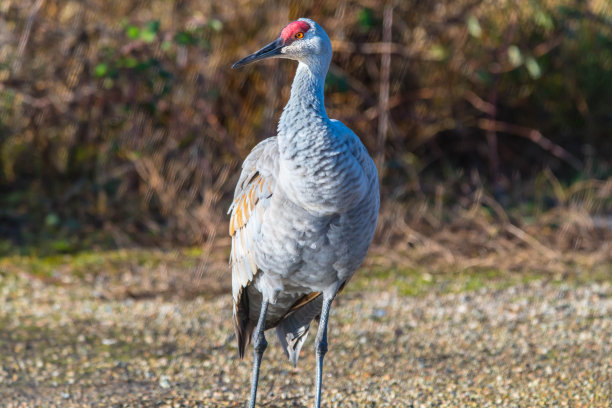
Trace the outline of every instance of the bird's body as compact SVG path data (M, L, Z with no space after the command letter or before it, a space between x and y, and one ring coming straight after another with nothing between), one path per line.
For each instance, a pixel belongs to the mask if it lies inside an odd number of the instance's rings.
M232 252L231 256L235 326L241 357L254 330L256 366L251 401L254 406L261 351L258 359L258 347L265 349L263 331L275 327L280 341L291 360L295 365L312 320L320 315L322 321L317 338L317 350L321 363L327 347L326 330L329 305L340 288L350 279L365 257L376 226L379 207L379 192L377 172L373 162L359 138L341 122L328 118L323 104L323 85L331 57L331 45L325 32L313 20L301 19L285 27L279 39L285 47L309 34L316 40L315 48L323 52L312 54L299 49L292 50L299 62L290 97L279 122L277 136L266 139L255 147L244 162L231 209L230 234L232 238ZM269 46L261 50L269 54Z

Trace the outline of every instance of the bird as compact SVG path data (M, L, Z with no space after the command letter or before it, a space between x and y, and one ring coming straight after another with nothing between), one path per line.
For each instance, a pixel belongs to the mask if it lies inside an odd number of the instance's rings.
M285 26L276 40L233 64L232 69L272 57L298 61L289 99L279 119L276 135L265 139L255 146L244 160L229 210L231 245L230 262L232 274L233 320L240 358L243 358L247 344L253 341L253 366L249 407L255 407L261 362L268 344L264 334L266 330L275 328L280 344L295 367L312 320L319 320L315 342L316 366L314 407L319 408L321 403L323 359L328 350L327 329L332 301L353 275L364 259L373 238L377 223L380 204L378 173L372 158L356 134L340 121L328 118L324 103L324 86L332 55L332 43L323 28L310 18L300 18Z

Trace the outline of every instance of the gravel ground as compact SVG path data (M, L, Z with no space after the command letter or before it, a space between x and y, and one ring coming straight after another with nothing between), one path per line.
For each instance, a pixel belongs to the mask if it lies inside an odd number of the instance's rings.
M330 351L326 359L323 403L329 407L612 407L612 285L608 283L553 284L541 280L500 289L483 289L455 294L433 290L419 297L399 296L395 290L342 293L333 307L329 333ZM13 274L0 275L0 399L3 407L184 407L242 407L249 394L251 355L240 362L232 334L230 296L182 297L108 298L98 285L79 283L57 284ZM304 348L298 368L294 369L283 355L273 332L268 333L270 346L263 359L259 406L282 407L310 407L313 401L314 365L312 335Z

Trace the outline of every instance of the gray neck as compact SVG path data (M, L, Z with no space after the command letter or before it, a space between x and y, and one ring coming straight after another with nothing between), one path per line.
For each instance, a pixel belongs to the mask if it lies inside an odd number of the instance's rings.
M298 129L297 124L304 120L301 127L308 126L308 124L315 124L321 120L326 121L328 120L324 104L324 88L325 78L329 65L329 61L321 61L321 59L313 59L299 63L292 86L290 98L281 116L278 127L278 132L279 136L284 135L289 136L292 134L291 129Z

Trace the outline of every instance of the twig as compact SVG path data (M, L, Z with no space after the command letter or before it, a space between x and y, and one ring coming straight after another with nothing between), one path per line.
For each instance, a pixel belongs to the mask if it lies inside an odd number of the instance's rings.
M496 189L499 187L499 164L498 141L497 133L494 128L489 128L486 132L487 146L488 150L489 170L490 176L493 184ZM492 112L490 114L490 119L494 121L496 120L497 112L497 89L499 78L496 76L490 95L489 102L492 108Z
M406 224L402 227L406 229L406 236L411 236L422 242L424 244L429 246L427 252L437 251L445 260L450 266L457 263L456 257L454 255L452 251L448 249L446 245L440 243L433 238L429 238L425 235L418 232Z
M535 129L527 127L489 119L480 119L477 123L478 127L486 131L494 130L500 132L512 134L526 138L533 142L556 157L563 160L579 171L583 169L581 161L562 147L543 136L541 132Z
M415 58L420 57L420 54L412 51L409 48L402 44L390 42L374 42L358 44L347 41L333 40L332 45L335 53L347 53L352 54L356 53L365 54L395 54L400 55L406 58Z
M382 176L384 164L384 149L389 127L389 96L391 56L390 52L384 52L381 57L380 91L379 96L379 109L378 134L378 144L376 156L376 162L380 176ZM388 1L384 8L383 17L383 43L391 44L392 38L393 10L392 3Z
M20 70L22 57L25 51L26 46L28 42L34 20L39 10L42 6L45 0L37 0L32 9L26 21L25 27L21 35L18 46L17 57L14 62L12 68L15 73Z
M553 250L547 247L542 244L536 239L521 229L509 223L505 227L506 231L513 235L522 241L526 243L535 249L542 254L546 256L551 259L556 259L560 258L560 254Z
M499 202L492 197L487 194L483 194L482 198L482 202L492 208L495 213L502 224L506 225L510 223L509 217L503 207L499 203Z
M495 106L489 102L484 100L474 92L470 90L467 90L464 95L464 98L473 106L480 111L489 115L493 116L495 112Z

